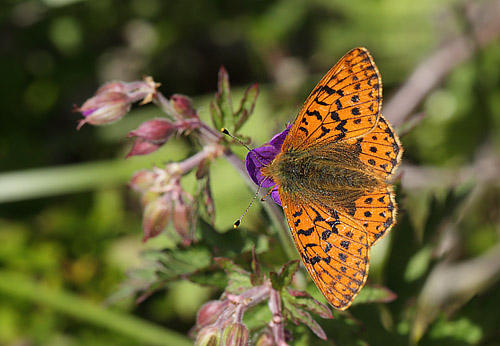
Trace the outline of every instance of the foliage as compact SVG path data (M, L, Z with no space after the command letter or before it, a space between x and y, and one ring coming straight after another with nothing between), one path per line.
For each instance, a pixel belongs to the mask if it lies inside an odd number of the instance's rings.
M498 244L500 109L500 51L494 37L486 40L478 29L470 60L449 59L446 76L419 98L417 108L396 124L406 152L397 191L400 214L392 235L373 248L369 282L347 312L331 312L303 269L296 267L296 255L280 225L280 214L274 214L266 203L254 205L237 231L231 227L253 196L235 167L245 151L217 132L222 125L247 143L262 144L294 118L295 110L321 75L346 51L356 46L367 46L373 54L384 80L384 114L391 120L399 118L392 105L413 69L458 37L468 37L478 18L485 23L499 14L490 1L402 2L281 1L228 3L219 1L190 1L168 2L148 1L18 1L5 5L2 65L2 117L0 195L0 344L119 344L168 343L169 337L191 343L186 334L194 338L204 304L217 301L239 306L238 296L263 287L274 291L272 309L263 302L251 307L219 337L225 340L245 339L247 329L251 343L268 341L279 331L271 316L281 303L284 339L294 338L293 344L388 345L494 345L498 343ZM135 81L150 88L133 101L164 93L172 96L140 107L133 105L130 114L127 99L114 94L103 97L112 120L124 118L113 126L93 127L86 125L75 135L76 117L70 112L74 103L83 104L99 84L113 80ZM152 190L151 180L160 181L158 168L185 162L188 173ZM228 158L224 151L203 151L205 135L213 136L236 155ZM142 216L168 217L165 223L149 223L149 233L140 234ZM161 118L162 131L150 132L155 126L141 124ZM143 75L152 75L161 86L141 80ZM188 98L172 92L194 95L213 94L217 95ZM123 187L128 180L136 194Z

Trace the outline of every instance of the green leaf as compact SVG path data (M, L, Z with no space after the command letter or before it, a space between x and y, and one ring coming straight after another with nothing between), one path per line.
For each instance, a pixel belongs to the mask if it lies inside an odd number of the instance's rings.
M235 120L235 125L234 130L235 134L239 128L240 129L243 124L248 120L249 116L253 113L255 106L259 93L259 88L257 82L248 88L245 92L244 96L242 98L240 103L240 107L234 116Z
M252 260L251 264L252 272L250 278L252 285L257 286L263 283L263 276L261 273L260 268L260 264L258 260L257 256L255 252L255 245L252 249Z
M404 275L406 281L410 282L418 279L424 275L428 269L432 258L432 249L429 245L422 248L413 255L408 262Z
M372 285L368 286L367 284L360 292L354 301L353 300L353 305L371 303L385 303L393 301L397 298L396 294L389 290L388 288L380 286Z
M216 103L220 110L222 118L222 124L219 128L229 123L228 127L234 128L234 120L233 116L234 112L233 110L231 98L230 89L229 77L226 69L222 66L219 70L218 77L218 90L216 94Z
M295 260L285 263L281 269L279 274L272 272L270 273L270 277L272 285L274 289L281 292L285 288L290 285L292 279L295 273L299 267L299 260Z
M307 326L321 339L326 340L327 338L325 333L321 327L312 317L309 313L293 305L287 300L282 300L283 306L290 315L290 317L294 323L299 324L301 323Z
M475 323L466 317L462 317L456 320L450 321L442 316L440 317L429 331L429 338L433 340L455 340L457 344L464 343L471 345L478 344L484 335L482 328L476 323Z
M282 293L282 298L287 300L295 306L303 308L317 314L323 318L328 319L332 319L333 317L331 310L327 305L320 302L315 299L306 292L296 290L288 289Z
M216 287L222 290L227 286L228 279L226 274L220 270L216 270L216 271L211 268L199 271L188 275L187 277L190 281L201 285L210 286Z
M292 280L294 275L298 269L300 264L299 260L294 260L284 264L280 271L279 277L280 277L282 287L286 287L289 286Z
M212 256L209 250L204 246L200 244L196 244L188 247L171 250L166 250L163 252L164 256L160 261L163 266L159 272L159 277L163 279L171 280L182 275L186 275L205 268L211 265L212 261Z
M221 110L217 103L211 101L210 106L210 114L212 122L215 128L218 129L224 127L224 121Z
M212 226L203 220L200 220L198 224L199 230L204 243L208 246L215 255L221 257L230 257L241 256L243 253L250 252L254 246L257 254L267 251L269 247L268 243L269 239L266 237L253 232L249 232L244 228L232 229L228 232L222 233L217 232Z
M250 278L250 273L246 271L238 265L228 258L218 257L213 259L217 264L220 267L225 271L228 279L228 283L225 290L227 292L235 294L239 294L249 288L253 287Z
M282 285L282 281L281 281L279 276L276 272L272 271L269 273L272 286L273 289L281 292L283 287Z

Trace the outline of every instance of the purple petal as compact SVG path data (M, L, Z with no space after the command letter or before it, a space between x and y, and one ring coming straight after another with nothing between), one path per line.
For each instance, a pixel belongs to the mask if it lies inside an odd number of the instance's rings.
M273 137L269 143L270 145L274 147L280 151L284 141L292 125L290 124L285 130L279 133L274 136Z
M274 186L277 184L272 179L264 177L261 172L262 167L268 166L281 151L281 148L292 125L289 125L285 130L275 135L268 144L257 148L248 153L246 157L246 169L251 179L258 185L264 188L274 187L271 193L272 200L281 206L281 203L278 190L278 186Z
M271 196L274 202L281 206L282 206L279 194L278 187L277 185L272 191L271 194Z
M252 180L258 185L260 185L264 188L272 187L275 183L270 179L263 176L261 172L261 168L270 164L275 157L275 156L280 152L271 146L264 146L254 149L248 153L246 159L246 165L247 171Z

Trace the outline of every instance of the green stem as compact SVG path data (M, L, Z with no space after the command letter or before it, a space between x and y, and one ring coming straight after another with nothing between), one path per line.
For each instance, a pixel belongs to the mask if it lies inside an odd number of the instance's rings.
M122 312L113 311L85 300L73 294L57 290L50 289L25 276L4 270L0 270L0 293L8 296L15 297L30 301L37 304L48 306L60 312L71 316L95 325L132 338L144 343L159 345L175 345L186 346L193 345L191 341L183 335L167 329L159 327L144 320L130 316Z

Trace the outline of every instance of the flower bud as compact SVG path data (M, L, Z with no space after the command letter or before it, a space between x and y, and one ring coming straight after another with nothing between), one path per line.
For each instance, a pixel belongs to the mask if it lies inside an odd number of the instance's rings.
M99 94L103 94L113 92L121 93L126 94L126 84L128 83L118 81L114 81L112 82L108 82L103 85L96 91L96 95Z
M131 102L127 94L120 90L122 88L120 82L112 82L114 83L109 83L100 88L96 94L85 102L81 107L75 109L75 111L81 112L85 118L81 120L77 128L78 130L86 123L97 125L108 124L116 121L122 118L130 110Z
M209 326L204 328L199 332L195 342L195 346L219 346L221 341L221 333L220 329L214 326Z
M174 124L169 121L165 119L153 119L143 123L135 130L129 132L128 137L138 137L143 139L151 143L156 144L163 144L168 141L171 135L176 132L177 128Z
M227 301L213 300L215 301L210 301L204 304L198 311L196 321L196 325L198 328L206 326L212 324L216 322L218 318L225 309L227 305Z
M268 330L266 330L258 336L256 341L255 344L257 346L275 346L276 344L274 341L274 339L271 332Z
M143 241L145 241L151 238L157 236L160 232L164 230L170 220L171 214L171 199L167 195L163 195L147 203L145 208L143 218L143 230L144 234Z
M175 94L171 96L170 101L174 109L180 114L186 117L187 118L194 117L196 116L196 112L192 105L192 103L191 99L186 96L178 94Z
M158 174L153 171L144 169L134 173L128 185L134 190L138 192L142 192L142 193L146 191L153 186L158 175Z
M173 217L173 225L178 235L179 234L183 241L183 245L187 246L191 244L192 239L192 235L190 233L192 221L192 211L193 213L192 205L186 203L183 197L180 197L175 203ZM183 192L182 196L189 199L193 198L189 195Z
M139 155L145 155L153 152L159 149L162 145L160 144L155 144L147 141L141 138L137 138L134 143L131 150L129 152L125 157L126 158Z
M249 334L248 330L244 324L239 322L235 322L227 326L223 333L222 340L222 346L244 346L248 345L249 339Z

